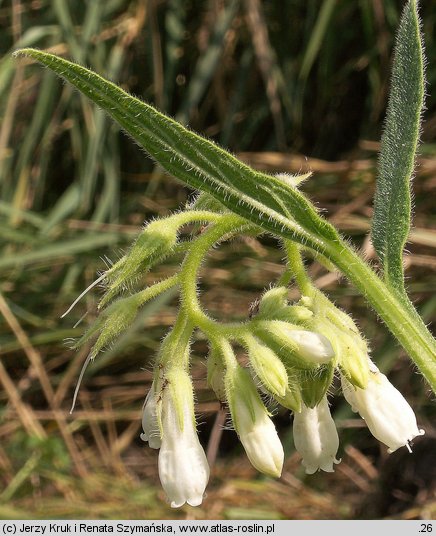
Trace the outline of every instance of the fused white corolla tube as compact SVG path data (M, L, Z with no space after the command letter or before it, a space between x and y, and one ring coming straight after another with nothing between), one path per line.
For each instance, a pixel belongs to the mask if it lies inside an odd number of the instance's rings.
M159 476L162 486L168 497L171 507L176 508L186 503L192 506L201 505L209 477L209 467L205 453L200 443L196 432L192 388L189 377L186 372L178 371L177 380L171 382L162 393L161 408L161 444L158 461Z
M374 363L370 362L370 376L367 388L362 389L352 386L345 377L341 376L342 389L344 396L354 411L359 413L366 423L373 436L388 447L388 452L391 453L404 445L411 451L410 443L415 437L425 434L424 430L418 428L415 414L411 407L400 392L391 384L385 375L380 372Z
M323 397L319 404L312 409L303 404L302 405L301 413L294 413L293 430L294 443L296 449L302 457L302 463L305 468L307 474L312 474L319 470L330 472L334 472L334 465L340 462L336 457L339 445L339 440L337 430L329 409L327 397Z

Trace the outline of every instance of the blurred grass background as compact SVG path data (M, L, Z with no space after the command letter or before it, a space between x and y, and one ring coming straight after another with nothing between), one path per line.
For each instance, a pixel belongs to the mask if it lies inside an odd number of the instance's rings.
M250 519L436 518L435 482L434 399L401 350L353 288L315 263L309 268L318 285L354 316L371 343L374 359L413 405L428 435L416 441L414 456L400 452L389 457L339 397L331 399L340 434L342 462L334 473L305 477L293 448L289 414L279 411L275 419L288 456L283 476L277 482L259 475L250 467L232 430L221 430L225 418L207 388L202 360L208 348L200 336L194 347L196 358L192 371L198 391L201 437L213 465L207 497L201 508L185 507L174 512L164 503L157 476L157 455L139 441L141 406L150 384L153 356L162 337L174 319L177 297L170 292L143 309L134 327L87 369L74 415L68 415L74 387L87 351L71 352L63 341L81 335L95 316L98 290L88 295L65 320L59 317L109 259L117 258L135 236L144 219L170 213L193 194L160 171L125 135L89 102L42 68L10 58L15 47L35 46L80 62L220 143L257 168L275 172L315 172L303 188L341 230L350 235L368 258L374 257L368 236L378 146L386 104L393 37L403 2L396 0L297 0L262 2L258 0L0 0L0 475L0 518L127 518ZM408 289L427 322L435 318L436 178L436 5L431 1L422 4L427 59L428 96L419 162L414 187L416 211L407 260ZM281 254L272 240L246 240L215 250L203 280L205 306L219 318L244 318L252 301L281 273ZM169 264L152 273L150 280L173 270Z

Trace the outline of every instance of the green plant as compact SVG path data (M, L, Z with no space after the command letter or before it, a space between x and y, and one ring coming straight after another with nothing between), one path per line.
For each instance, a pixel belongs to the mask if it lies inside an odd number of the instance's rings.
M202 192L195 201L175 215L146 224L130 251L95 281L104 283L107 289L100 303L101 315L77 345L96 337L89 359L111 343L133 322L141 305L175 285L180 289L181 304L177 320L162 344L156 360L153 385L144 408L143 437L153 448L160 448L159 467L161 481L174 506L200 503L210 473L195 431L193 393L189 372L190 342L195 329L200 329L209 340L208 381L220 400L228 404L233 422L252 464L265 474L280 475L284 453L259 390L295 412L296 445L308 473L321 469L332 472L338 445L337 434L329 412L326 396L336 370L340 375L346 399L365 419L372 433L393 451L421 434L410 406L370 360L367 345L351 318L338 308L314 286L304 268L303 256L309 251L328 266L332 263L357 287L411 357L434 391L436 391L436 343L409 299L405 290L402 258L411 220L410 184L418 140L424 91L423 57L416 0L407 1L397 35L391 91L381 153L372 231L373 242L384 271L380 277L297 188L309 176L267 175L250 168L213 143L201 137L87 69L56 56L33 49L20 49L17 54L34 58L71 83L113 117L168 173ZM197 285L199 270L209 250L221 242L242 234L257 236L267 232L281 240L288 262L282 277L263 295L250 318L240 323L221 323L209 317L200 304ZM141 290L141 277L159 263L178 252L185 255L178 274ZM202 224L201 233L180 241L180 230L188 224ZM287 285L294 279L302 297L295 305L287 301ZM250 369L241 368L234 351L235 345L244 348L249 357Z

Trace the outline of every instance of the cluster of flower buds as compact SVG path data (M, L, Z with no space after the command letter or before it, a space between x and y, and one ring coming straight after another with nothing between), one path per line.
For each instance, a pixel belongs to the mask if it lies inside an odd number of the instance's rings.
M249 366L242 366L236 357L232 342L225 337L211 340L207 366L208 384L221 402L229 408L232 424L251 463L258 471L273 477L281 476L284 460L284 450L265 400L273 400L294 412L293 433L295 447L301 456L306 473L311 474L319 470L332 472L338 461L339 438L326 395L336 370L340 375L344 395L354 411L358 411L375 437L388 446L390 453L402 446L409 447L410 440L424 432L418 429L414 413L406 401L369 359L366 345L353 321L318 291L294 305L288 305L285 288L274 288L267 291L258 303L237 343L245 348ZM173 508L186 503L193 505L201 503L209 475L207 461L196 433L192 386L186 368L166 370L164 355L161 351L152 388L146 400L143 413L143 438L153 448L159 448L159 476ZM164 340L164 353L177 351ZM358 354L358 365L352 364L352 353ZM188 353L185 336L183 349L178 351ZM183 360L186 366L188 354ZM365 351L364 359L359 356Z
M148 224L142 231L131 249L96 281L105 283L106 291L100 303L101 313L94 324L75 346L95 339L88 360L109 345L132 324L143 304L175 285L180 285L182 296L181 309L173 328L162 343L156 360L152 387L144 402L141 438L158 451L159 478L173 508L187 503L194 506L202 502L209 477L209 468L205 453L198 439L194 405L194 391L189 373L190 343L194 330L199 327L210 341L210 350L207 360L207 381L220 402L228 408L233 426L252 465L262 473L274 477L281 476L284 460L284 451L269 410L276 404L293 411L293 434L295 447L308 474L321 470L331 472L338 461L339 438L329 407L327 396L335 375L340 375L344 395L354 411L358 411L375 437L387 446L390 453L404 445L410 449L410 442L424 431L418 429L414 412L403 397L369 359L369 348L352 319L337 307L321 292L309 284L297 303L288 302L288 287L276 286L267 290L251 309L249 317L244 323L222 325L206 316L199 305L196 286L198 268L208 250L233 228L258 233L258 229L239 220L235 223L202 195L193 208ZM141 277L156 263L178 250L187 252L179 273L143 289L136 289ZM208 227L190 241L178 242L180 227L191 222L207 223ZM244 348L244 357L238 354L234 348ZM124 290L130 293L125 297L117 296Z

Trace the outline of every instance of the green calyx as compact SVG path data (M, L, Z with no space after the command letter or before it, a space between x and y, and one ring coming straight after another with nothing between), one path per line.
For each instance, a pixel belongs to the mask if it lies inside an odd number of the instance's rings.
M226 399L226 392L224 380L226 370L218 349L213 346L212 347L207 358L207 381L208 385L214 392L218 400L222 403L224 403Z
M311 296L306 302L314 314L314 319L312 322L312 328L330 339L335 355L335 363L339 368L341 372L355 387L366 388L369 377L369 371L368 360L369 350L366 342L351 317L337 307L323 294L319 291L314 289ZM307 303L310 299L310 305Z
M244 342L248 353L250 364L255 375L266 389L270 393L275 396L284 397L288 386L288 378L285 366L276 354L267 346L263 344L253 336L247 334L244 338Z
M91 351L91 358L93 358L102 350L107 347L132 325L137 315L140 308L147 302L163 292L178 284L178 276L175 275L124 298L119 298L102 311L91 327L74 345L75 349L81 346L91 339L97 337Z
M259 412L263 412L268 413L264 405L253 381L247 369L239 366L233 369L228 369L225 378L226 392L226 396L235 429L238 434L245 428L247 419L251 424L255 422Z
M311 318L313 315L312 311L306 307L299 305L289 305L287 298L289 290L287 287L279 286L270 289L263 294L259 302L256 317L257 320L265 319L270 320L280 320L298 324L303 323Z
M335 367L331 364L321 366L315 371L301 371L299 377L299 382L302 399L305 405L310 408L316 407L327 393L328 390L333 380Z
M139 278L146 273L155 265L164 260L166 256L170 254L172 248L176 245L178 226L174 224L170 225L169 219L165 222L155 221L147 225L138 237L129 252L110 268L106 273L107 291L100 303L100 307L106 305L110 300L124 289L131 289Z

